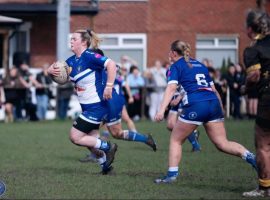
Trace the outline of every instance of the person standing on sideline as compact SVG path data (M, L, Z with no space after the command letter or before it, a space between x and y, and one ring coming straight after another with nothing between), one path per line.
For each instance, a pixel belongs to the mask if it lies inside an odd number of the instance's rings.
M52 79L51 78L48 74L47 69L49 66L48 64L44 64L42 68L42 72L38 73L36 79L41 85L41 87L36 89L37 107L37 116L39 120L44 120L46 119L46 115L49 103L50 88L49 88L52 83Z
M243 197L270 197L270 20L266 13L261 11L250 11L247 16L246 20L247 34L249 38L253 40L253 44L245 49L244 54L244 60L247 70L246 91L248 91L255 86L258 92L258 101L257 114L255 124L255 140L256 154L258 169L258 183L259 187L252 191L243 193Z
M224 125L224 117L220 98L209 75L208 69L201 63L194 59L190 58L191 49L189 44L180 40L176 40L171 45L169 56L172 62L174 62L170 69L170 74L168 74L168 83L159 111L155 117L156 121L163 121L165 111L173 96L178 86L181 85L186 93L186 98L183 104L183 111L174 127L170 138L168 172L164 177L156 179L154 183L170 183L176 181L179 174L179 168L178 166L182 156L182 145L187 137L202 123L210 140L215 144L217 149L225 153L240 157L250 164L256 169L257 168L254 154L249 151L242 145L231 141L227 141L226 132Z
M154 121L154 117L157 112L161 102L167 84L166 79L166 71L165 67L164 69L160 60L156 60L155 63L155 65L148 70L150 74L150 78L153 80L154 86L152 89L152 91L150 94L150 95L149 116L152 121Z
M58 85L57 88L57 117L62 120L65 120L67 117L67 113L69 108L69 104L71 97L74 92L74 88L72 83L70 82L67 83L63 85Z

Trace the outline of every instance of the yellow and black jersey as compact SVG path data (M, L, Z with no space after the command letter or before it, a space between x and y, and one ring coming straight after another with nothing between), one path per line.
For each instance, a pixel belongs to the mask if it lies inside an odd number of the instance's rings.
M268 35L262 39L258 40L254 45L245 49L244 54L244 63L247 69L246 71L248 75L248 73L255 70L260 69L261 74L259 82L257 85L257 89L261 90L264 86L269 86L270 76L270 35Z

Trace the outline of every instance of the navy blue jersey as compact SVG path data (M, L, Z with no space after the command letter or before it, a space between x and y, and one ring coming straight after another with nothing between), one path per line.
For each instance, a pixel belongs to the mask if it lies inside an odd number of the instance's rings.
M182 57L171 66L167 74L168 80L168 84L170 84L174 83L180 85L181 85L181 89L183 89L186 94L185 98L182 100L184 105L190 104L194 102L205 101L207 100L218 99L216 95L213 91L211 87L212 84L213 86L213 82L209 75L208 69L201 63L194 59L190 59L190 64L193 66L189 66L186 62L183 57Z

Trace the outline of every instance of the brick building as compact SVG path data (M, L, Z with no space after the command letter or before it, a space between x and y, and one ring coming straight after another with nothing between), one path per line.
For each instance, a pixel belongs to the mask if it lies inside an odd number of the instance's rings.
M245 15L248 9L255 7L255 0L201 0L100 0L98 6L95 5L96 1L78 0L71 0L71 20L70 26L71 32L79 28L86 27L91 27L104 38L101 48L104 50L107 55L119 62L121 55L128 55L137 60L141 68L152 66L155 60L159 59L163 61L167 59L168 52L170 43L177 39L187 41L191 44L193 51L193 55L200 59L207 58L211 59L216 67L220 67L222 60L229 59L234 62L242 62L242 53L245 47L250 43L245 33ZM30 64L34 67L39 67L45 62L53 62L56 58L56 26L57 22L56 11L56 2L52 0L0 0L0 11L1 15L17 18L24 22L13 26L4 26L0 24L0 44L2 48L1 52L3 59L7 50L9 63L12 63L13 54L17 51L22 51L29 52L30 56ZM3 61L1 67L8 65ZM8 50L3 47L8 43ZM15 30L16 34L11 35Z

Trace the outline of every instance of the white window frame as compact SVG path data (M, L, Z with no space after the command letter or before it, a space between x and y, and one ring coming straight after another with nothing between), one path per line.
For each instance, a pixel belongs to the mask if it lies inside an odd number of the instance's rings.
M138 49L143 51L143 65L142 67L144 71L147 67L147 37L145 33L139 33L133 34L135 33L126 34L128 33L122 34L118 33L120 34L100 34L98 35L102 38L116 38L117 40L117 44L113 45L105 45L101 43L100 47L102 50L106 50L106 49L110 50L115 49ZM126 39L141 39L142 41L142 43L138 44L125 44L124 41Z
M216 50L214 49L219 49L223 50L230 49L236 50L236 54L235 59L236 57L236 62L239 62L239 35L237 34L229 34L227 35L197 35L196 40L196 51L198 50L209 49ZM202 41L203 39L208 40L214 40L214 45L199 45L197 41L201 39ZM235 45L220 45L220 40L235 40Z

